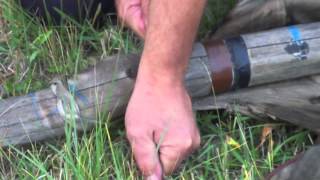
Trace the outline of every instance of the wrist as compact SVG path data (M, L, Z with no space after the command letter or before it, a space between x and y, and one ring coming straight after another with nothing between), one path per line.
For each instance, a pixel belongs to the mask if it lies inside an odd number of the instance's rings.
M141 86L154 89L169 90L179 89L183 89L185 88L183 75L178 75L174 73L165 71L157 70L152 70L147 68L145 69L141 68L139 70L136 82L136 86Z
M138 84L142 83L144 84L146 83L151 85L151 86L174 87L184 87L184 83L185 71L186 68L184 64L176 63L174 62L177 61L163 56L149 56L143 55L140 62L139 71L137 77L137 82Z
M157 75L146 73L141 73L140 75L139 73L135 86L135 90L142 92L150 93L152 90L152 94L164 94L177 93L185 91L185 88L184 83L182 80L178 80L170 78L165 78L161 75Z

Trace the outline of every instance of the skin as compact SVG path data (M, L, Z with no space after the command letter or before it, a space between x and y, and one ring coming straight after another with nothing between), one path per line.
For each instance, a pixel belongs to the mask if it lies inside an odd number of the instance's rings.
M200 135L197 127L192 109L190 98L185 88L183 81L193 43L206 1L204 0L163 0L159 1L145 0L117 0L116 2L119 18L128 26L132 28L139 36L145 40L145 44L139 68L136 84L131 98L127 108L125 121L127 136L132 148L133 153L137 163L142 173L150 179L160 179L162 173L170 175L187 156L200 146Z

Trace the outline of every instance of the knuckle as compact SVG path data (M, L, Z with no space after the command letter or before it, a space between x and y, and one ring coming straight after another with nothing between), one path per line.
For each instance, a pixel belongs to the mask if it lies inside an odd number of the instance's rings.
M138 166L140 170L143 175L148 175L152 174L152 169L149 168L154 166L152 165L155 165L150 162L142 162L138 163Z

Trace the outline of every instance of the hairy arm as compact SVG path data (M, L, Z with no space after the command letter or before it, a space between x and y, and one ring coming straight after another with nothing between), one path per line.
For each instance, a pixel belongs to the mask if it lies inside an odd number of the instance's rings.
M145 39L145 44L139 68L136 85L127 109L126 116L126 125L127 135L131 145L136 160L140 168L144 175L157 177L162 170L166 174L170 174L186 156L199 146L200 142L200 136L197 128L192 110L190 98L183 84L184 77L193 43L203 11L205 0L159 0L151 1L140 0L141 11L137 11L136 6L132 6L132 13L140 17L134 20L127 18L127 22L139 35Z
M139 75L146 74L152 78L154 83L181 83L184 77L185 70L187 66L192 47L192 44L197 31L205 2L204 0L187 0L183 1L175 0L163 0L159 1L151 1L149 7L148 20L148 24L145 39L145 45L140 68ZM158 76L163 75L165 76Z

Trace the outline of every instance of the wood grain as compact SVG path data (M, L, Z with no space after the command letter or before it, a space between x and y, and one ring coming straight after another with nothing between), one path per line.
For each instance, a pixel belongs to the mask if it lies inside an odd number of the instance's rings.
M307 128L316 132L320 132L320 76L312 76L304 78L272 84L243 89L238 91L223 94L194 100L194 109L199 110L226 109L233 112L238 112L252 117L258 120L281 120L300 126Z
M309 24L296 26L296 28L299 32L302 42L306 43L308 50L308 52L305 59L300 59L292 54L287 52L286 48L292 43L292 35L289 31L289 27L280 28L272 30L256 33L246 35L242 35L248 50L249 57L251 65L251 78L249 86L253 86L263 84L301 77L308 75L314 75L319 73L320 69L320 23Z
M0 146L27 144L25 143L41 141L64 135L64 129L67 124L71 124L75 120L76 127L79 131L85 131L93 128L98 118L97 112L110 114L113 120L123 116L134 85L139 63L139 56L135 55L122 56L118 55L102 60L98 64L83 72L73 79L68 80L68 84L74 91L76 101L80 109L80 114L81 118L78 120L66 119L58 114L57 107L57 99L50 89L40 91L21 97L14 97L0 101ZM253 87L218 95L213 99L212 92L212 86L211 73L209 69L209 62L205 49L202 44L195 44L185 79L185 83L194 103L193 105L195 110L228 109L226 110L235 111L261 119L269 118L282 120L305 127L318 132L320 131L320 76L312 76L294 80Z
M65 125L74 121L79 131L85 131L94 127L98 116L97 112L110 114L112 118L117 118L122 117L134 86L136 74L138 69L139 60L139 56L135 55L120 56L120 55L104 59L96 65L78 75L76 78L68 80L68 84L73 86L76 101L80 109L81 120L67 119L59 115L57 108L57 99L50 89L43 90L20 97L14 97L0 101L0 146L17 145L46 140L52 138L65 135ZM209 95L211 91L211 84L210 74L207 69L207 60L205 48L200 44L195 44L193 53L190 58L190 62L185 80L187 88L193 97L201 97Z

